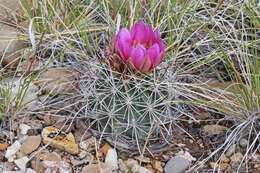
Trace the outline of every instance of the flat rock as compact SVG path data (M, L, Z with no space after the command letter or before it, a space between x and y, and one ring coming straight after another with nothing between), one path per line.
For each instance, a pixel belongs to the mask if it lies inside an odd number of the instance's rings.
M99 166L98 164L90 164L86 166L82 169L82 173L100 173ZM112 168L109 166L103 163L100 163L100 168L102 173L112 173Z
M3 56L3 60L1 62L3 66L7 66L6 65L11 63L14 64L18 64L19 60L19 56L22 55L23 48L25 48L25 44L23 40L21 40L18 38L19 34L18 30L15 28L7 25L1 24L0 25L0 52Z
M6 142L0 142L0 151L3 151L8 148L9 144Z
M19 127L20 131L22 135L26 135L29 129L31 129L31 127L26 124L20 124Z
M3 171L3 173L36 173L33 169L29 168L28 168L25 170L11 171Z
M9 159L15 155L19 150L21 146L20 142L19 141L15 141L12 145L8 147L6 152L5 155L6 158Z
M153 173L151 171L144 167L138 165L134 165L134 168L133 166L131 170L132 172L133 173Z
M74 82L76 78L78 78L77 74L78 74L75 70L69 69L65 69L51 68L41 74L40 77L39 81L38 81L41 87L42 86L47 92L56 93L69 93L72 91L73 91L74 86L73 85L73 80Z
M205 125L203 128L204 132L210 135L214 135L219 134L222 132L227 130L228 128L224 126L218 125Z
M118 162L119 170L122 172L128 172L128 169L126 165L122 159L119 159Z
M41 136L39 135L37 136L28 136L23 143L20 149L21 152L25 154L29 154L36 150L40 145L41 143Z
M66 134L63 131L61 134L59 129L55 127L50 126L45 128L44 128L42 132L43 142L45 144L50 144L50 146L51 146L58 149L63 150L71 154L77 154L79 153L79 149L74 137L72 133Z
M158 172L163 172L162 163L162 162L155 160L152 161L152 166L154 169L160 171Z
M14 162L21 170L25 170L26 168L26 164L28 163L29 159L26 155L25 157L19 158L21 159L14 160Z
M54 152L50 153L47 151L42 151L41 153L37 155L35 159L31 161L31 164L32 168L38 172L44 172L45 167L44 169L43 161L50 161L58 163L61 162L61 156L58 154Z
M44 162L43 160L43 164L45 168L50 169L51 172L56 172L56 170L59 170L60 173L72 173L72 169L70 165L67 162L63 161L62 161L58 163L54 161L49 161L45 160Z
M190 162L195 161L196 161L196 157L195 159L188 151L184 151L183 150L179 151L176 155L177 156L179 156L184 158Z
M0 11L0 19L4 18L5 17L11 13L17 12L21 10L21 6L19 2L18 1L18 0L1 0L0 1L1 6ZM22 2L24 0L19 0L20 1Z
M166 164L164 168L165 173L182 173L189 168L190 162L190 161L180 156L176 156L172 158L166 163Z
M91 150L94 146L95 148L95 137L91 136L93 137L91 137L88 139L84 140L80 142L80 148L87 151Z
M105 163L111 167L113 171L114 170L117 170L118 168L117 153L115 149L109 149L106 156L105 161Z

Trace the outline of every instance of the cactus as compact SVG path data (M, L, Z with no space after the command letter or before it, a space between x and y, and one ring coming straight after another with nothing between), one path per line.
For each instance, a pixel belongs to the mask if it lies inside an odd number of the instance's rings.
M123 27L112 40L109 47L104 51L105 57L102 61L101 67L93 63L89 65L83 76L87 75L88 77L80 82L80 87L82 91L84 99L83 107L85 110L85 116L89 121L90 129L95 130L103 137L110 136L115 141L124 139L122 143L129 142L131 146L135 145L141 151L140 146L144 146L146 139L165 139L171 135L172 124L177 117L184 114L182 104L177 102L181 94L180 89L185 89L177 83L172 82L171 72L155 69L154 67L158 66L163 59L165 52L166 45L162 41L157 28L154 32L151 26L146 25L141 21L132 26L130 31Z
M116 72L107 66L104 68L93 66L95 76L88 70L89 76L85 80L81 80L80 87L83 94L84 100L83 106L85 110L85 116L89 121L90 129L95 129L102 137L109 136L116 140L123 137L128 142L133 141L140 151L139 144L144 144L149 131L151 128L151 137L162 139L171 134L172 124L177 117L183 114L181 104L175 102L180 95L178 89L178 85L167 81L170 78L163 77L161 72L148 75L137 75L134 73L129 73L126 75Z

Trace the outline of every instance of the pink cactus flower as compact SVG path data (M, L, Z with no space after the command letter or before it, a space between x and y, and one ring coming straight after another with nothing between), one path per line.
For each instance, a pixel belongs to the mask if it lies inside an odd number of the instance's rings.
M160 37L158 29L156 29L154 33L151 26L146 25L141 21L135 24L134 24L130 31L126 28L122 28L115 37L112 42L112 45L115 52L119 53L124 62L132 64L137 70L143 73L147 73L156 66L159 65L162 60L165 53L165 49L166 45L162 41Z

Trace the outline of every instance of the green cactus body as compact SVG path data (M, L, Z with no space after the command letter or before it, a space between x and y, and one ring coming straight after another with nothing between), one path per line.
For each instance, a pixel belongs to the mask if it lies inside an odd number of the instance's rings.
M84 87L85 98L86 102L84 103L85 107L85 114L92 124L91 128L95 128L102 136L108 134L114 137L123 136L130 139L141 141L145 141L149 131L152 128L151 135L154 136L159 136L162 132L170 133L167 125L173 121L174 108L176 110L176 105L172 103L175 96L174 87L166 83L157 80L152 76L144 76L129 75L126 77L111 70L103 69L98 69L96 73L97 77L94 79L89 77L85 82Z

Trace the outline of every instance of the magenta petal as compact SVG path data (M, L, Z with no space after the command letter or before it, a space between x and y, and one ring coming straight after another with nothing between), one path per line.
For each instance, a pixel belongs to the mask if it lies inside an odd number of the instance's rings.
M123 41L119 40L118 49L119 53L124 61L126 62L130 56L131 54L131 48L132 50L131 44L126 42L121 42Z
M118 40L120 40L127 41L127 42L131 41L131 35L128 29L124 28L120 29L120 30L118 34L117 33Z
M149 38L147 35L147 28L148 30L147 25L146 27L142 21L140 21L131 28L131 32L132 40L134 40L136 43L143 44L148 42Z
M150 58L152 62L154 67L157 66L160 62L161 61L160 57L158 57L160 52L160 48L158 44L157 43L153 45L147 52L147 54Z
M115 47L113 48L119 52L121 56L124 61L127 61L131 54L131 35L129 31L127 29L123 28L119 31L119 32L115 40L114 46Z
M145 58L145 55L146 51L144 47L142 46L138 46L132 50L131 55L132 61L136 69L138 69L140 71L144 62Z

